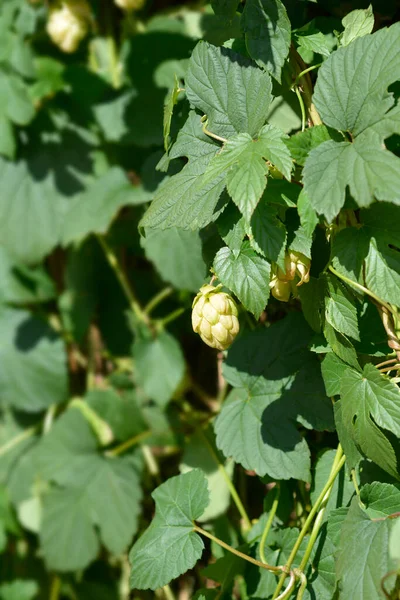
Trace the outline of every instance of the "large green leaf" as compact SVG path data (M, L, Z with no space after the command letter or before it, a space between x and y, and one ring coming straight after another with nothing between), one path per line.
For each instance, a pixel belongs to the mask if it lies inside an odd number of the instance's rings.
M201 41L193 51L185 81L185 86L188 99L192 105L208 116L208 129L213 133L229 139L237 133L248 133L252 137L257 135L267 118L271 97L271 80L268 74L262 71L251 61L227 48L218 48L207 43Z
M185 229L198 229L206 225L215 218L214 213L218 200L225 186L223 175L219 175L213 180L208 179L206 184L203 180L204 173L209 162L219 148L215 141L203 133L200 118L195 112L191 112L184 126L179 132L176 143L172 147L169 155L171 159L186 156L189 160L187 165L177 174L163 182L158 189L148 210L139 224L144 227L165 229L172 227L181 227Z
M337 552L337 562L336 571L342 596L354 600L362 600L382 597L381 578L392 568L388 553L389 534L394 522L387 519L372 520L359 504L357 496L352 502L349 512L342 526L340 542Z
M2 193L0 199L0 243L13 255L22 262L30 264L40 261L57 243L60 235L63 207L49 177L42 179L36 178L26 162L22 161L14 163L6 161L0 157L0 174L3 190L7 190L6 194Z
M201 517L208 504L209 498L207 487L207 482L201 471L193 470L187 473L171 478L160 486L153 492L152 496L156 504L156 512L155 517L150 526L134 545L130 553L130 561L132 565L131 582L131 587L138 589L150 589L154 590L167 584L172 580L193 567L202 554L204 547L203 541L193 529L193 521Z
M354 487L345 469L342 469L335 480L326 507L324 515L324 519L328 518L331 511L349 504L351 499L355 492ZM330 475L334 460L336 451L326 449L319 454L315 469L313 481L310 493L310 498L313 505L315 503Z
M0 396L2 403L10 405L18 409L30 412L40 411L53 404L64 402L67 397L67 375L66 354L63 340L44 322L32 316L26 311L9 309L2 307L0 314L1 344L0 351Z
M147 396L162 406L165 406L171 398L182 380L185 370L185 363L182 351L179 344L174 337L164 330L156 338L136 338L133 345L133 356L135 363L135 371L137 382L143 389Z
M76 408L71 408L56 423L48 435L44 437L39 446L36 459L41 476L58 484L62 489L52 489L44 499L43 518L40 533L40 537L46 563L50 568L62 571L69 571L86 567L96 557L99 547L99 543L96 527L99 531L101 540L110 552L117 554L123 551L130 542L136 530L141 498L141 489L136 465L129 456L121 458L107 458L97 453L97 439L89 424ZM79 540L78 547L75 540Z
M284 270L284 259L286 240L286 232L285 227L278 217L276 207L269 205L266 201L268 194L268 189L265 195L258 204L247 227L247 231L251 245L256 251L264 256L271 261L278 263Z
M371 484L367 484L362 487L360 495L360 498L364 505L365 510L372 519L379 519L383 517L399 513L400 501L400 487L388 483L374 482Z
M38 586L37 582L32 580L14 579L13 581L6 583L0 584L0 600L32 600L37 596L38 590Z
M341 389L341 399L343 420L352 438L365 454L394 477L399 478L396 457L393 449L388 439L379 428L387 429L396 435L400 436L400 415L398 409L400 401L400 389L393 383L374 366L366 363L362 373L349 369L343 374Z
M242 246L240 252L236 255L227 247L222 248L217 254L214 261L214 269L217 276L224 285L232 290L245 307L246 309L251 311L258 319L264 309L270 294L269 282L270 274L270 263L256 253L246 241Z
M166 230L152 229L146 229L143 244L147 258L152 261L161 278L179 289L197 291L204 282L207 272L205 263L202 254L202 244L199 232L180 229L172 227Z
M118 167L113 167L90 186L86 191L71 202L64 220L62 237L64 245L79 241L89 234L94 233L102 234L106 233L112 221L122 206L140 204L150 199L150 194L141 187L135 188L129 181L123 170Z
M28 303L36 303L49 301L55 297L55 288L54 283L47 273L43 265L30 268L25 265L17 263L15 261L4 248L0 247L0 278L1 282L0 297L0 302L12 303L18 305Z
M340 48L327 59L319 70L313 100L320 115L325 124L341 131L351 131L353 135L357 135L370 126L378 122L393 104L393 96L387 93L388 86L400 77L400 65L398 59L398 53L400 49L400 24L396 23L390 27L382 29L372 35L368 35L357 39L350 45Z
M332 410L329 399L325 395L318 362L307 349L312 333L300 315L291 314L285 319L265 329L243 335L230 349L224 369L224 375L228 382L236 388L225 403L215 425L218 446L226 456L231 456L246 468L254 470L261 476L267 474L276 479L300 478L309 480L309 451L304 439L300 436L295 426L296 419L309 428L324 429L333 427Z
M280 83L281 79L281 71L289 52L291 37L291 26L283 3L279 0L248 0L245 6L243 17L243 28L245 33L246 43L249 53L254 60L262 67L272 74Z

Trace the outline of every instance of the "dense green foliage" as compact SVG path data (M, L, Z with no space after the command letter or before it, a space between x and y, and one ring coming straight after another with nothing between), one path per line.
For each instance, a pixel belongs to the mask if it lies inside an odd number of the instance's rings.
M281 0L224 0L173 6L161 0L73 0L55 1L1 0L0 17L0 600L117 600L163 598L167 600L369 600L400 599L400 25L395 2L363 3Z

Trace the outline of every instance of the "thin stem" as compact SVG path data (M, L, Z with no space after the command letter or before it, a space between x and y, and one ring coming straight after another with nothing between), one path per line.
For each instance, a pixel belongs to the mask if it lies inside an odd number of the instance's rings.
M58 575L54 575L52 579L51 585L50 589L49 600L58 600L60 596L61 586L61 580L59 576Z
M251 557L232 547L210 533L204 530L200 527L194 524L194 531L198 532L216 543L225 549L239 557L259 567L271 571L276 572L280 572L284 569L280 566L272 567L274 566L267 565Z
M242 518L245 525L245 530L247 531L251 529L251 523L250 519L242 502L236 489L223 464L219 460L207 438L202 429L198 428L198 430L210 454L218 466L219 471L221 472L227 485L233 500Z
M296 578L294 572L290 570L290 578L288 586L285 589L276 599L277 600L285 600L290 597L291 594L294 588L296 582Z
M172 294L174 290L173 289L172 287L166 287L153 297L144 308L144 312L149 315L162 301Z
M293 85L296 85L301 78L306 74L311 71L314 70L322 65L324 63L318 63L320 64L310 66L299 73L296 78Z
M14 437L10 440L0 447L0 456L4 455L13 449L22 442L27 439L33 436L38 430L40 425L36 425L32 427L25 430L21 433Z
M304 593L307 586L307 579L304 573L303 572L299 572L298 575L301 581L301 584L298 590L296 600L302 600L303 598Z
M177 309L165 317L157 320L157 324L161 327L164 327L181 316L185 310L183 307Z
M271 527L274 518L278 507L280 495L280 486L277 481L275 488L276 491L274 500L272 504L268 519L266 524L260 541L259 550L261 560L264 564L268 564L268 563L265 557L265 548L267 537Z
M383 373L389 372L393 370L398 370L400 368L400 364L393 364L392 366L382 369L380 369L380 372Z
M46 434L49 432L52 426L55 414L57 409L57 405L55 404L51 404L53 405L50 405L46 412L43 423L43 433Z
M108 262L115 274L129 302L131 308L136 317L150 327L150 320L147 314L142 309L137 299L127 278L120 265L113 249L109 246L104 237L105 236L98 235L97 237Z
M298 99L300 106L302 120L302 124L301 131L305 131L306 119L306 115L305 106L299 89L297 85L295 87L294 85L294 90Z
M146 445L142 445L142 452L149 472L158 484L159 485L162 483L159 466L152 452L150 447Z
M352 469L351 472L351 476L352 480L357 496L360 497L360 491L357 480L356 475L355 469Z
M125 452L135 445L151 436L152 432L149 430L136 435L131 438L120 444L114 448L105 452L105 456L112 457L117 456Z
M392 307L367 288L357 282L354 281L343 275L335 269L330 264L329 270L335 275L350 285L354 286L357 289L368 295L372 298L379 304L385 307L389 312L393 314Z
M207 119L206 115L204 115L201 119L202 124L203 122L202 129L203 133L212 138L225 144L228 140L225 138L213 133L207 129L208 120Z
M302 528L285 566L286 567L285 572L289 571L304 538L327 493L330 489L337 475L343 466L346 460L341 447L339 444L334 464L338 465L334 469L316 501L309 514ZM283 586L285 578L282 574L272 599L272 600L276 600L279 593Z
M397 357L395 357L388 360L382 362L376 365L375 365L378 369L386 365L390 364L394 362L397 362Z
M175 600L175 596L171 589L169 585L167 585L162 588L165 596L166 600Z

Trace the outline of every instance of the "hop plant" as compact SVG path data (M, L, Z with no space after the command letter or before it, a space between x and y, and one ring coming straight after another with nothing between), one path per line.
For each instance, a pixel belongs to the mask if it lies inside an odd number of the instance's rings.
M146 0L114 0L116 5L121 8L121 9L129 12L130 11L140 10L144 5Z
M299 252L289 251L285 257L285 270L283 271L279 266L275 265L270 283L271 293L277 299L284 302L288 302L291 295L297 296L297 288L303 284L308 282L310 277L311 260Z
M58 46L63 52L70 53L75 52L82 40L88 32L88 26L90 18L90 7L85 0L63 0L50 9L47 25L47 31L54 44Z
M204 285L200 289L193 302L192 309L192 322L193 330L198 333L204 342L211 347L221 350L225 350L231 345L239 331L238 311L236 303L230 295L224 292L220 291L221 285L215 287L211 285Z

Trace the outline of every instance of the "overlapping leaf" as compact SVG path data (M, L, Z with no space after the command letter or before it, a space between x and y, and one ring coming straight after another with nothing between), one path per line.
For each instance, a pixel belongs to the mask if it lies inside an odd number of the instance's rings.
M160 486L153 492L152 496L156 504L156 514L150 526L134 545L130 553L130 561L132 565L131 580L131 587L138 589L150 589L154 590L167 584L172 580L193 567L202 554L204 547L203 541L193 529L193 521L199 518L207 507L209 498L206 479L200 470L193 470L187 473L171 478Z

